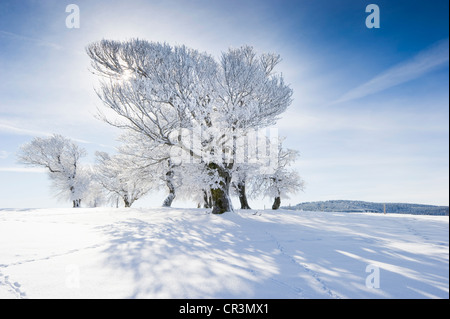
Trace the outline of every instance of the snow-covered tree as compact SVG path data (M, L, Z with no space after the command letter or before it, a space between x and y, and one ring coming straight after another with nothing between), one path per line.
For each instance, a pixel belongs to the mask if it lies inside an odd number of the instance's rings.
M89 170L84 166L78 164L77 166L76 173L74 179L64 174L50 174L50 178L52 181L52 187L55 191L56 197L63 201L67 200L72 201L74 207L81 207L81 202L85 203L85 199L89 197L92 176Z
M251 182L252 194L256 196L261 195L265 197L275 198L271 209L277 210L281 205L281 197L289 198L289 195L298 192L299 190L303 190L304 182L296 171L288 168L295 160L298 156L298 152L294 150L282 148L280 139L277 163L276 168L272 171L260 173L254 176Z
M163 189L169 192L162 204L163 207L170 207L177 194L177 189L181 183L177 168L181 165L173 160L173 156L170 151L170 147L164 144L159 144L147 138L141 134L132 131L121 136L119 140L123 143L119 148L119 153L129 159L128 166L139 172L142 177L151 179L152 189Z
M141 172L133 168L130 158L122 155L111 156L105 152L96 152L97 164L96 169L95 178L110 194L112 199L119 197L122 199L125 207L130 207L137 200L146 194L151 189L149 176L142 176Z
M232 184L239 199L241 207L239 208L244 209L252 209L249 205L247 197L246 184L247 178L245 174L244 176L240 177L236 182Z
M178 176L179 184L177 193L180 199L195 201L198 207L212 208L211 187L215 180L212 180L208 170L204 163L184 163L177 167L175 174Z
M89 179L87 175L82 172L80 165L80 158L86 155L85 151L72 141L60 135L54 135L47 138L35 137L32 141L21 146L18 154L18 158L21 163L32 166L40 166L48 169L50 178L53 183L53 187L59 192L58 196L66 198L72 201L74 207L80 207L82 199L86 191L86 188L89 183Z
M235 195L237 195L239 199L240 203L240 208L243 209L251 209L251 208L248 202L247 193L247 181L255 174L258 168L258 165L246 163L237 163L234 168L233 173L233 179L232 184L234 191Z
M86 194L83 198L83 203L88 207L99 207L110 204L114 204L116 203L115 199L117 199L109 193L98 181L95 174L94 170L89 170L90 178L90 182Z
M241 209L251 209L249 204L247 195L249 186L255 178L260 175L274 170L278 162L278 152L279 144L278 133L275 129L276 134L270 133L277 136L267 136L265 130L261 130L258 132L246 132L247 134L235 142L235 147L237 152L240 152L239 157L233 168L232 179L232 184L235 195L239 198Z
M104 40L93 43L87 47L87 52L91 59L93 71L104 78L98 94L106 106L115 113L115 117L105 116L104 120L115 126L134 131L159 146L167 146L172 150L176 148L185 152L199 163L203 163L207 169L212 183L210 190L213 203L213 213L223 213L232 209L229 193L233 163L230 159L234 157L233 141L248 130L266 127L275 123L279 115L284 112L291 101L292 90L285 84L281 75L275 74L274 69L281 59L278 55L270 54L257 55L252 47L246 46L223 53L221 59L217 61L209 55L183 46L171 46L167 44L154 43L136 39L124 42ZM182 137L182 130L199 133L199 147Z

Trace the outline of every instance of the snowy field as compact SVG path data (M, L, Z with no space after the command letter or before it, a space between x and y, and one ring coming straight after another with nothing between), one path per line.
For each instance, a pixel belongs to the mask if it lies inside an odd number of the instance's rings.
M90 208L77 209L0 210L0 298L449 298L449 216L428 216L277 211L238 211L215 216L202 209L173 209L169 208L135 209Z

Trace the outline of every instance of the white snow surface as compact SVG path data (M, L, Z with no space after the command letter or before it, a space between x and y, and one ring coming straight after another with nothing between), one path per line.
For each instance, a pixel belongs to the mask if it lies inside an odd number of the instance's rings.
M270 298L449 298L449 217L381 214L301 212L297 211L241 210L214 216L204 209L152 208L147 209L127 208L80 208L76 209L0 209L0 298ZM375 285L378 272L379 288Z

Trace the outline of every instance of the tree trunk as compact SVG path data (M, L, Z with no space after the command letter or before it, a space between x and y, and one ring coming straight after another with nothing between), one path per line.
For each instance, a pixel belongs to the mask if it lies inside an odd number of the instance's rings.
M280 196L276 196L278 197L275 197L274 204L273 202L272 209L275 210L279 209L279 208L281 204L281 200Z
M171 205L175 197L175 195L171 190L169 194L166 198L163 203L163 207L171 207Z
M79 208L81 205L81 199L75 199L71 202L73 202L73 208ZM75 190L74 186L70 186L70 191L72 194L72 199L74 196Z
M203 192L204 196L203 195L204 203L204 208L212 208L213 204L212 206L212 200L211 195L207 192L209 191L204 190Z
M216 171L221 179L216 188L211 188L211 194L213 207L212 212L214 214L221 214L227 212L233 211L231 200L229 194L229 188L231 180L231 176L230 172L226 169L214 163L209 163L208 168L212 171Z
M240 205L241 203L241 209L251 209L248 203L248 201L246 195L246 191L245 180L238 182L237 187L239 195Z
M176 196L175 191L175 186L173 182L173 178L174 172L173 170L169 170L166 174L166 186L167 186L169 190L169 194L163 203L163 207L171 207L171 205Z
M77 200L73 200L73 208L79 208L81 205L81 199L75 199Z
M126 194L123 198L125 208L126 207L131 207L131 203L132 204L129 200L127 195Z

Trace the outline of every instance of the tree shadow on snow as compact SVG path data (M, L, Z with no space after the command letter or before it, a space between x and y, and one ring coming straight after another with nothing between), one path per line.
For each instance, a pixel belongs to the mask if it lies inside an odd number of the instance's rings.
M234 214L226 216L206 215L202 218L178 215L173 218L160 219L154 222L148 219L129 219L101 228L110 238L109 246L105 250L105 265L116 270L126 278L132 278L133 291L128 298L423 298L448 296L448 254L444 256L426 249L436 247L437 239L429 237L423 238L411 231L411 227L424 230L409 220L404 224L396 220L372 221L368 216L322 217L295 215L281 216L274 214L252 215ZM380 267L380 288L367 287L373 268L367 266ZM422 240L424 248L417 252Z
M207 227L183 220L175 221L170 220L153 223L139 219L129 219L101 228L110 237L110 245L103 251L106 255L105 265L123 273L125 277L132 275L134 290L128 298L250 298L262 295L258 288L267 279L279 272L278 266L270 254L255 247L247 235L243 233L238 225L221 226L220 223L207 225ZM268 297L276 297L270 292L266 292Z

